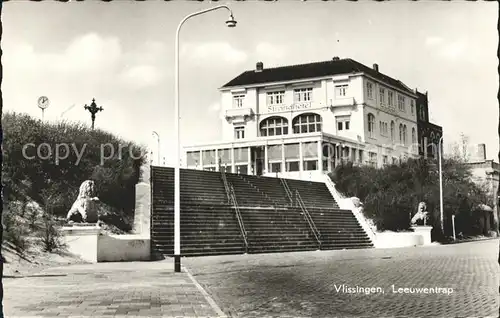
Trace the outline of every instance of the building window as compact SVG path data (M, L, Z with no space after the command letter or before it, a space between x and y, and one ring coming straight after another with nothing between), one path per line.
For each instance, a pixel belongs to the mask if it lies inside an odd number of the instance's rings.
M411 115L412 114L413 116L415 111L414 108L414 100L410 100Z
M369 152L369 164L373 166L376 166L377 164L377 153L373 152Z
M415 144L416 142L416 133L415 128L412 128L412 144Z
M238 127L236 127L234 128L235 134L235 139L244 139L244 135L246 134L244 134L245 130L244 132L244 127L242 126Z
M293 120L293 133L306 133L317 132L321 131L322 127L322 120L320 115L316 114L309 113L305 113L297 116Z
M317 169L318 165L318 160L304 160L304 165L303 169L304 171L308 171L319 170Z
M270 172L273 173L280 173L281 171L281 167L282 163L280 162L272 162L274 163L270 163Z
M233 98L233 107L236 108L242 108L243 106L243 101L245 97L245 95L234 95Z
M391 128L390 126L391 132L391 140L394 141L395 135L395 125L394 121L391 121Z
M268 92L267 95L267 104L270 105L278 105L283 104L285 91L277 91L273 92Z
M342 85L337 85L335 88L336 96L339 97L343 97L347 96L347 93L348 85L346 84Z
M394 97L394 93L392 91L388 91L388 100L387 102L388 106L393 106Z
M368 133L369 137L374 137L375 129L375 117L372 113L368 114Z
M307 102L312 100L312 88L304 88L300 89L295 89L294 92L294 101L297 102Z
M339 131L346 130L350 130L350 117L348 116L338 116L337 118L336 116L337 126L337 130Z
M403 126L401 123L399 126L399 140L401 144L403 141Z
M235 170L237 174L248 174L248 165L246 164L242 165L235 165Z
M403 144L406 145L407 143L407 127L405 124L403 127Z
M290 161L286 162L286 171L289 172L295 172L300 170L299 167L299 161Z
M369 99L373 99L373 83L369 82L367 82L367 96Z
M398 107L400 111L405 111L405 97L401 95L398 95Z
M385 89L383 88L379 88L379 97L380 103L381 105L385 105Z
M263 136L275 136L284 135L288 134L288 121L286 118L280 117L272 117L265 119L261 122L260 127L260 135Z
M387 123L381 121L379 122L380 130L380 134L384 136L387 136L388 132L388 127Z

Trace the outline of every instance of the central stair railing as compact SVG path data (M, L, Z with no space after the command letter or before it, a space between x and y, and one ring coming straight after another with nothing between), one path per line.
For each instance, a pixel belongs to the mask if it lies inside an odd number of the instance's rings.
M225 172L225 168L222 168L220 161L219 162L219 171L221 172L221 176L224 186L226 192L227 198L228 203L231 204L231 195L230 190Z
M232 185L230 187L230 200L233 205L237 219L240 229L245 245L245 252L248 253L248 247L247 232L245 228L241 213L238 206L234 189Z
M288 185L288 184L285 179L281 178L280 177L280 181L284 188L288 198L289 198L290 202L290 203L293 207L293 198L292 193Z
M221 173L221 177L223 181L224 187L227 195L228 203L233 205L240 230L243 239L245 244L245 252L248 253L248 246L247 233L243 221L239 207L237 203L235 192L233 186L228 183L225 172L225 168L223 169L219 160L219 170Z
M321 235L314 222L303 201L297 189L296 192L296 201L297 203L300 207L303 213L303 215L318 243L320 250L321 248L321 238L320 240Z

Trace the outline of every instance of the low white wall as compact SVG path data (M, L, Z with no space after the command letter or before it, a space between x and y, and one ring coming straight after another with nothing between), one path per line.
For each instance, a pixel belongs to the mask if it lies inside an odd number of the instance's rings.
M75 255L79 256L84 260L91 263L96 263L98 260L97 254L98 238L101 229L97 226L69 226L61 228L61 233L65 244L69 252Z
M100 262L136 261L150 260L150 239L147 237L139 235L100 235L97 244L97 261Z
M375 248L391 248L408 247L419 246L424 245L424 239L422 235L418 233L412 232L384 232L380 233L376 234Z
M84 260L91 263L104 262L135 261L143 261L150 260L150 240L149 236L139 235L109 235L100 233L102 228L96 226L76 226L63 227L61 230L65 243L69 252L81 257Z

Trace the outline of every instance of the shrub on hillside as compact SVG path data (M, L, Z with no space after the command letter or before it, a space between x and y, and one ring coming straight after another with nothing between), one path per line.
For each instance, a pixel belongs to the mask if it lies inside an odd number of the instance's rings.
M3 164L2 175L4 182L4 199L9 200L15 200L22 187L25 194L42 204L44 200L41 194L46 190L58 195L53 204L52 211L55 217L65 216L76 198L80 184L84 181L90 179L96 181L101 201L129 216L133 214L135 195L135 185L139 178L140 166L145 162L145 148L124 140L101 130L92 130L81 124L67 122L45 123L42 128L41 122L25 114L5 113L2 124L5 137L3 147ZM56 148L62 158L57 158L55 154Z
M359 197L364 204L364 214L373 220L378 229L397 231L409 229L411 217L417 212L418 203L422 201L426 202L430 217L429 224L439 229L439 177L436 165L422 159L411 159L396 165L391 165L379 169L366 166L339 165L330 176L337 189L345 195ZM456 214L456 231L469 235L479 235L480 229L473 224L476 219L475 210L479 204L489 202L485 191L471 180L471 174L468 167L460 161L455 159L445 159L443 163L443 201L445 224L445 234L450 234L451 228L446 222L450 222L452 214Z

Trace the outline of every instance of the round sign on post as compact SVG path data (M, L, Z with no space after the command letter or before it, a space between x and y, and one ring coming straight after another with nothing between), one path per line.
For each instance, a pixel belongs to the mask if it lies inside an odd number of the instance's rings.
M50 102L47 96L42 96L38 98L38 107L44 110L49 106Z

